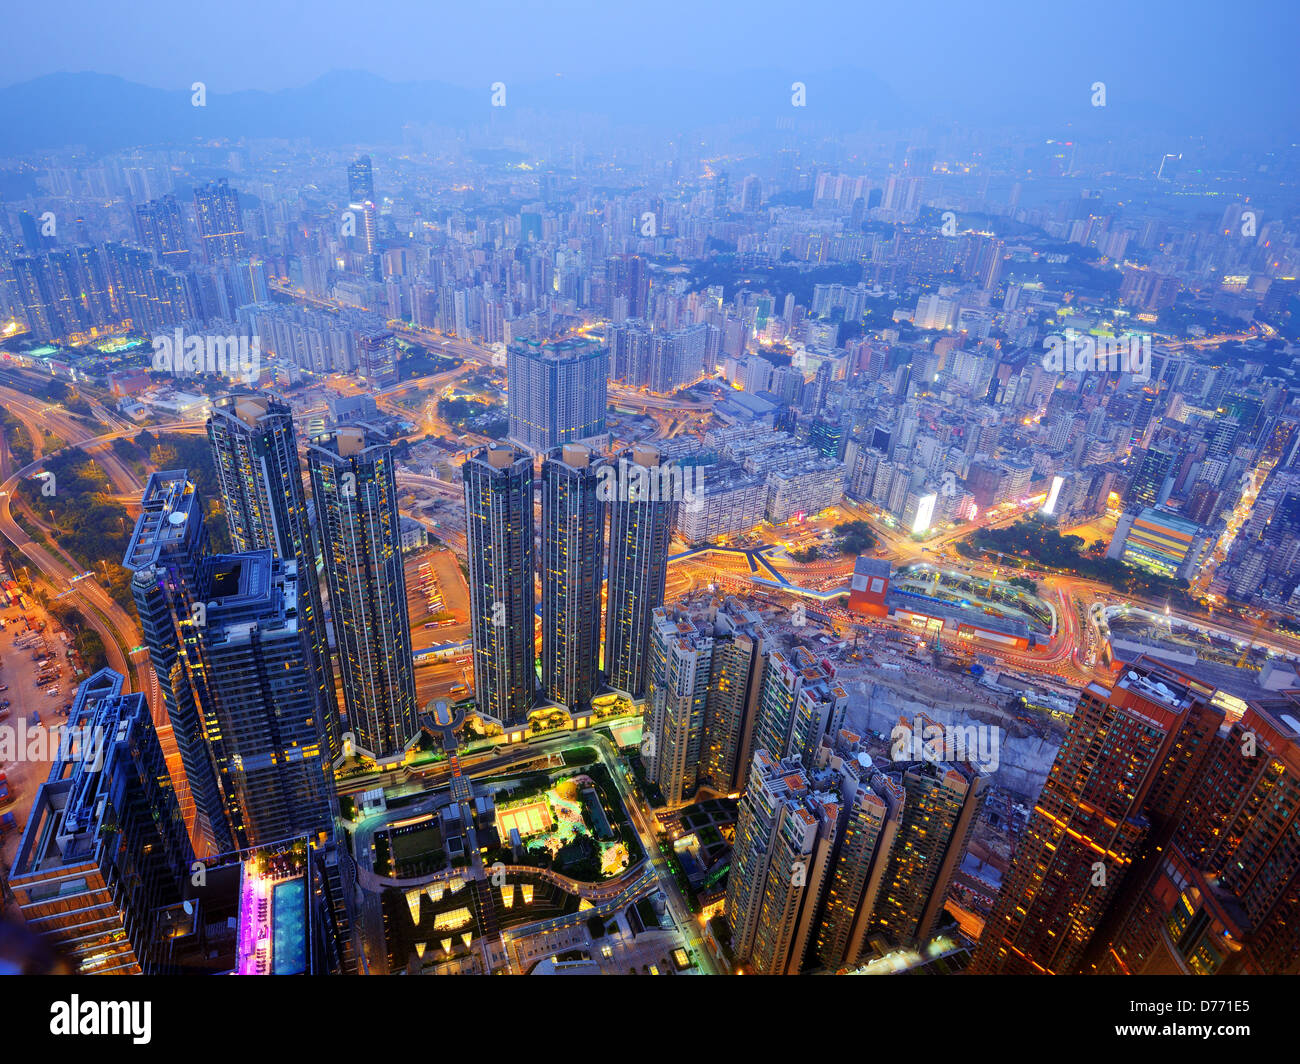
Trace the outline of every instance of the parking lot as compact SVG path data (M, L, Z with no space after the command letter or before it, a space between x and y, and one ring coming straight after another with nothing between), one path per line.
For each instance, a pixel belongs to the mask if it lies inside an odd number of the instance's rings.
M67 653L67 648L48 613L34 604L27 612L38 624L45 622L45 632L29 630L23 613L13 608L0 613L6 628L0 632L0 713L0 770L5 773L10 800L0 806L0 815L12 813L18 829L0 838L0 857L7 869L11 864L38 786L47 778L56 742L29 743L33 728L47 728L65 723L65 706L71 703L77 685Z

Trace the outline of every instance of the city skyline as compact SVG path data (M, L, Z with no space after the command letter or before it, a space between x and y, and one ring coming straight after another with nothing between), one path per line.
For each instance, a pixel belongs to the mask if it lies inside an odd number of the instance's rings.
M165 976L119 995L159 1002L154 1022L125 1010L113 1023L171 1028L179 977L203 974L874 976L870 1032L910 1030L916 994L1000 1025L993 1042L1074 1039L1249 1039L1280 1024L1284 981L1173 983L1181 975L1300 975L1300 97L1292 6L1267 1L1231 13L1206 0L1067 8L1031 4L692 8L464 8L247 5L110 12L54 0L7 17L17 53L0 78L0 971ZM329 1025L405 1048L403 982L381 1000L363 988ZM84 1036L114 1008L74 981L83 1016L57 987L19 1014ZM238 1004L288 1030L283 1004L227 979L212 1001L245 1040Z

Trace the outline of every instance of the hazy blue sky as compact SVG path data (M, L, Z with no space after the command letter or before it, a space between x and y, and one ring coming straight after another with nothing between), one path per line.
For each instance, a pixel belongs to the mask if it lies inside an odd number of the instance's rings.
M799 74L838 67L869 70L906 99L940 111L947 99L1004 108L1099 80L1107 81L1112 104L1197 100L1278 114L1300 101L1300 63L1296 62L1300 1L1257 2L997 0L964 2L847 0L837 4L760 0L724 4L667 0L656 3L472 0L466 3L311 0L302 3L160 0L102 3L26 0L8 5L6 33L11 43L0 79L5 85L53 72L91 71L119 75L151 86L177 88L203 79L212 92L299 86L330 70L361 69L399 81L435 80L476 88L497 80L598 76L633 68L664 73L772 68Z

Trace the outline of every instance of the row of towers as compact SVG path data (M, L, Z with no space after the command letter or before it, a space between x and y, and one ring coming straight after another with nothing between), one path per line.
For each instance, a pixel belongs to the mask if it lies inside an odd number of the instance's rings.
M540 559L534 529L536 472L531 454L505 445L480 449L465 462L464 472L475 685L479 710L510 728L523 725L538 702L561 705L573 713L587 710L601 682L635 699L645 695L652 614L663 603L671 525L671 492L660 490L663 471L656 448L640 445L616 457L604 457L576 442L553 449L542 461ZM540 689L536 659L535 570L541 568ZM604 647L601 655L602 604L604 608Z

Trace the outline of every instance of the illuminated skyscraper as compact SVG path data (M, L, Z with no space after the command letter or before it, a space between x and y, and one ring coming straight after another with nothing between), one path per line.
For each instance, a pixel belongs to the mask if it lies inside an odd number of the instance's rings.
M277 397L263 394L236 394L214 400L207 428L233 549L237 553L268 549L283 560L296 562L299 623L311 640L316 683L328 712L325 726L332 758L341 751L336 689L319 582L316 576L317 542L308 512L291 409Z
M738 601L730 600L717 613L714 626L714 641L709 680L709 696L700 774L701 780L716 791L729 794L743 790L752 758L754 729L758 714L758 701L772 639L758 613L746 610Z
M571 443L551 453L542 464L542 537L541 541L542 619L542 674L544 697L575 711L590 709L599 652L605 506L598 496L601 464L587 447Z
M1174 460L1172 454L1154 449L1143 452L1125 496L1126 506L1135 509L1146 507L1153 507L1164 501L1165 495L1163 488Z
M796 758L807 767L812 767L823 736L839 729L847 703L847 692L834 679L834 672L803 647L798 647L789 655L775 650L770 654L764 670L753 739L755 748L781 751L782 756Z
M648 780L658 785L670 807L687 803L701 786L726 794L742 791L752 756L752 741L760 688L772 639L758 616L733 598L721 606L692 611L662 607L653 611L641 756Z
M1134 974L1300 974L1300 690L1259 696L1234 723L1219 729L1196 782L1177 811L1177 824L1167 845L1153 851L1100 934L1085 971Z
M208 538L203 519L203 505L185 470L152 473L145 486L138 519L122 565L133 574L130 586L145 640L181 758L195 815L195 849L200 857L233 849L234 832L208 738L217 728L216 722L208 716L191 683L183 645L183 632L200 618L197 584L198 567L207 553Z
M943 752L928 749L901 772L903 799L902 815L867 933L881 936L892 945L921 944L931 939L943 913L950 884L964 857L990 780L967 761L943 761Z
M652 613L649 678L642 750L647 779L657 784L669 808L684 805L692 799L699 783L703 755L714 643L711 624L673 616L661 607Z
M794 974L811 967L832 971L857 967L870 959L878 942L894 945L928 939L942 909L951 877L961 858L982 785L962 793L955 815L928 797L924 781L937 780L955 795L962 789L942 776L949 769L933 764L877 767L862 749L861 737L842 729L822 739L811 769L790 757L777 762L760 749L755 755L739 811L727 889L726 914L731 933L731 954L736 964L755 974ZM881 928L880 913L915 909L911 932L898 935ZM909 800L915 805L910 826L905 818ZM904 880L904 869L915 881Z
M372 163L370 156L362 155L348 165L349 204L360 204L374 201L374 187Z
M475 452L462 466L466 506L469 579L476 698L479 710L510 728L526 724L536 696L535 635L533 461L530 455L510 447L498 445ZM553 690L571 684L574 695L580 690L580 678L561 665ZM573 617L573 634L579 634L578 619ZM556 603L556 613L568 607Z
M870 956L869 936L871 917L879 900L904 805L904 791L900 783L877 769L869 756L860 751L859 737L842 730L823 741L818 754L818 771L811 776L814 786L824 787L827 776L836 780L840 798L839 829L815 944L816 957L821 966L832 971L861 964Z
M755 755L748 786L740 802L726 898L726 916L731 936L731 953L738 967L756 974L798 974L815 938L820 901L827 881L838 824L837 796L815 793L802 766L794 758L776 762L761 748Z
M630 319L611 325L608 334L611 351L611 375L613 379L638 387L644 386L650 382L652 346L654 335L650 327L643 319Z
M649 296L650 280L645 260L637 255L615 255L606 261L606 286L608 297L607 313L611 320L620 321L630 318L642 318L647 314Z
M306 451L318 532L322 545L349 729L360 747L382 758L400 753L415 735L418 727L413 658L401 548L395 472L391 448L385 439L365 427L344 427L312 438Z
M358 372L371 388L382 388L396 383L399 375L397 347L392 331L380 330L361 334L357 338L357 354Z
M224 556L209 556L200 500L183 471L151 476L125 563L133 573L132 590L195 806L196 846L202 856L298 834L331 830L334 804L326 723L334 708L317 685L310 632L300 627L300 593L296 585L297 562L276 560L270 550Z
M195 188L196 217L205 259L208 263L216 263L224 259L244 259L249 254L237 192L223 179Z
M47 340L64 333L62 321L57 317L53 303L47 261L41 256L18 256L13 259L11 265L14 277L14 290L32 334L36 339Z
M632 449L630 464L625 456L620 458L616 498L608 503L610 513L606 619L603 665L607 683L635 698L644 697L648 675L650 633L653 611L664 602L672 502L650 487L659 480L659 453L654 447L638 445Z
M335 801L331 760L323 720L327 707L313 677L310 634L300 627L296 561L278 561L269 549L233 555L210 556L201 562L197 576L197 594L203 605L202 622L185 628L185 650L193 685L216 728L207 736L225 793L239 848L267 844L304 834L331 834Z
M45 937L69 961L75 974L158 974L167 972L167 942L159 922L162 909L181 900L182 883L190 875L193 853L149 709L143 693L122 694L123 677L104 668L79 685L62 738L54 750L49 777L38 789L8 881L18 909L30 930Z
M1093 683L1082 692L1069 733L1036 804L979 945L971 970L983 973L1296 974L1300 966L1300 691L1263 692L1245 705L1191 673L1143 657L1125 666L1109 691Z
M509 346L507 352L507 399L510 441L536 454L546 453L561 445L601 435L605 432L607 386L609 366L608 348L591 340L574 339L553 343L518 341Z
M190 264L190 250L186 241L183 221L179 205L174 195L169 194L156 200L137 205L135 209L137 233L141 242L153 252L158 264L182 270Z
M1094 682L1084 689L1072 717L1069 732L1035 804L972 963L972 971L984 973L1075 973L1081 971L1089 945L1124 883L1151 847L1161 845L1223 720L1223 711L1212 703L1215 689L1146 658L1126 667L1109 691Z
M289 406L276 397L264 394L231 394L215 400L206 425L232 543L238 552L271 549L280 557L310 556L310 529L296 446L296 435Z

